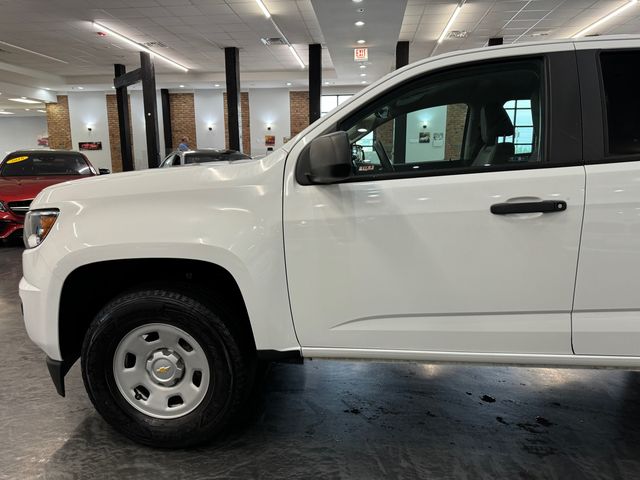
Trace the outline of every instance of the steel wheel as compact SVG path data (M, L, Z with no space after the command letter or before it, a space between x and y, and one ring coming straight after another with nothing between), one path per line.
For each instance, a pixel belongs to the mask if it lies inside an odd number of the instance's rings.
M142 413L151 417L162 419L175 419L188 414L201 404L206 394L211 378L209 362L203 349L195 339L183 330L172 325L160 323L153 323L136 328L125 335L116 348L113 360L113 373L116 384L120 392L129 404Z

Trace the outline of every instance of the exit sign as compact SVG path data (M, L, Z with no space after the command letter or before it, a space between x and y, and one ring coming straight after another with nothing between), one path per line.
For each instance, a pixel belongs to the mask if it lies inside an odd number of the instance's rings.
M355 48L354 51L354 61L358 62L367 61L368 61L368 48Z

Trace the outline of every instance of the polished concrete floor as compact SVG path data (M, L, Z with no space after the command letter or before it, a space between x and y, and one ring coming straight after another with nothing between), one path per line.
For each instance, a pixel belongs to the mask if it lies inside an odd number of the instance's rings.
M0 248L0 479L204 479L331 478L376 479L448 478L491 479L640 479L640 374L635 372L426 365L412 363L374 364L354 362L307 361L304 365L274 365L245 425L207 447L186 451L164 451L141 447L119 436L95 413L84 392L77 364L67 377L67 398L58 397L49 379L41 353L28 339L21 320L17 286L21 271L19 247Z

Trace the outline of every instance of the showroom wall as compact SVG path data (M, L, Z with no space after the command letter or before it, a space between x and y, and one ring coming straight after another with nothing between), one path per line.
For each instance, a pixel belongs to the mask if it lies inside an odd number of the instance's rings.
M249 91L250 115L250 126L251 150L253 155L263 155L267 153L267 147L265 144L265 135L275 136L275 144L274 149L281 147L284 143L284 137L289 138L291 134L290 123L290 116L289 93L288 89L255 89Z
M58 102L47 105L50 138L53 128L56 148L67 148L78 149L78 143L87 141L102 142L102 150L85 152L97 168L108 168L115 172L121 171L119 136L115 95L110 92L90 92L84 91L58 96ZM286 138L291 138L308 125L308 91L291 91L285 88L253 89L241 93L242 141L244 151L257 155L267 154L266 135L275 137L275 148L282 146ZM175 147L180 136L189 135L191 148L224 148L226 144L226 113L225 96L222 89L197 89L192 92L171 91L172 125ZM130 92L129 99L135 169L147 168L147 152L142 91L137 89ZM158 120L160 151L164 157L164 144L161 99L158 91ZM352 94L354 89L326 88L323 94Z
M47 136L47 116L11 117L7 115L0 118L0 160L8 153L19 149L38 148L37 141L38 137Z
M199 148L217 148L221 149L225 147L225 127L224 118L223 95L222 90L203 90L194 90L195 124L196 133Z
M112 169L109 132L105 93L101 92L68 93L68 101L70 116L70 127L73 150L79 150L79 142L101 142L101 150L82 151L95 167Z
M130 91L131 122L134 163L136 170L148 168L148 161L146 139L146 134L143 99L141 90ZM161 95L159 89L157 93L159 145L160 157L164 158L163 118L161 104ZM74 112L71 112L73 117Z
M412 112L407 115L406 161L408 163L416 162L445 160L444 138L446 130L447 106L435 107Z

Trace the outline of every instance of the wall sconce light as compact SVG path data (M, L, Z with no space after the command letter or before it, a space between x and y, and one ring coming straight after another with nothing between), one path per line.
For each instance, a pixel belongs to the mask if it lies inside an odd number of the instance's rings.
M208 124L207 129L208 127L208 131L210 131L210 132L214 130L215 126L215 124Z
M266 124L265 126L267 131L271 131L272 129L272 125L270 124Z
M90 125L87 125L87 129L90 133L93 129L94 128Z

